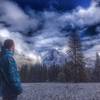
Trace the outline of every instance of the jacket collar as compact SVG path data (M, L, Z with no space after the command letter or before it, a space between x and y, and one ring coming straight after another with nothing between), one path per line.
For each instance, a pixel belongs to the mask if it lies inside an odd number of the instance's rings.
M6 49L3 47L2 50L2 54L5 55L5 54L12 55L13 57L14 53L12 50Z

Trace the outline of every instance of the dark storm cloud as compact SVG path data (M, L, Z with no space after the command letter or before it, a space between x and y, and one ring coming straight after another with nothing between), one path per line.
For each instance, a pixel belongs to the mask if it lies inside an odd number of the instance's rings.
M90 5L91 0L11 0L15 2L16 2L23 8L29 7L35 10L40 10L38 11L47 10L45 9L50 10L55 10L53 9L60 11L72 10L76 8L77 6L81 6L86 8L87 7Z
M100 22L100 14L99 12L100 8L95 6L95 3L94 3L88 8L82 9L84 8L78 7L71 12L57 13L59 12L51 11L52 12L48 11L37 12L32 9L31 8L29 4L29 8L27 5L24 11L20 5L20 1L23 5L24 0L20 0L19 3L13 2L6 0L5 1L3 0L1 4L0 2L0 39L5 40L3 39L10 38L11 38L15 40L17 48L16 46L16 48L19 53L20 54L24 54L24 55L34 59L37 60L37 59L39 60L41 55L42 57L46 54L44 53L53 49L60 50L62 51L60 52L66 52L64 51L68 50L67 44L66 40L67 42L66 34L69 34L65 31L62 31L62 29L69 25L81 27L87 26L93 24L97 23L95 22ZM28 29L29 31L31 27L32 31L30 33L32 34L31 37L27 37L27 36L23 34L28 33ZM98 15L95 17L93 16Z

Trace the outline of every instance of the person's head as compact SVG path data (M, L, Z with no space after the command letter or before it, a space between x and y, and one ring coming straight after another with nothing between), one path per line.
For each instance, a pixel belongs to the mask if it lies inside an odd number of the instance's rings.
M6 49L14 51L15 49L15 44L13 40L11 39L6 39L4 42L3 48L4 47Z

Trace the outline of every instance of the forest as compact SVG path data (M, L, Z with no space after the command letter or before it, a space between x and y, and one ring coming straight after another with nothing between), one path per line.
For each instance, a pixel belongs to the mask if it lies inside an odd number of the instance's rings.
M69 38L68 44L69 48L69 50L67 52L69 56L65 62L65 64L59 65L55 64L55 63L49 66L47 66L49 65L44 63L42 64L34 64L36 65L30 64L23 64L20 69L20 73L22 82L26 83L35 82L70 82L74 83L87 82L100 82L100 57L98 53L96 53L96 58L94 63L94 67L86 67L86 64L84 59L85 59L82 47L82 44L80 36L78 31L74 29L74 30L70 32L68 39Z

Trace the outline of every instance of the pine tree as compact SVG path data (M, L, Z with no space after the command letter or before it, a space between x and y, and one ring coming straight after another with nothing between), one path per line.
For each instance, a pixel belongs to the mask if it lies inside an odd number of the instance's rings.
M79 34L78 34L77 30L73 30L70 34L69 39L69 56L71 60L71 64L70 62L71 66L70 64L71 68L72 78L73 82L80 82L85 81L85 77L86 78L84 67L85 69L84 57L82 51L82 46Z
M63 67L63 71L65 75L65 78L66 82L73 82L73 79L72 68L71 69L72 63L70 62L66 62L64 66Z
M47 67L44 63L43 66L40 68L42 68L41 71L41 80L42 82L46 82L48 79Z
M98 53L96 53L95 68L93 74L93 80L96 82L100 82L100 57Z
M50 82L56 82L57 80L57 76L59 72L59 66L55 65L53 65L49 67L48 70L48 78Z
M28 65L23 65L21 68L20 73L22 82L29 82L29 74Z
M66 76L64 72L59 72L57 76L57 81L60 82L66 82Z

